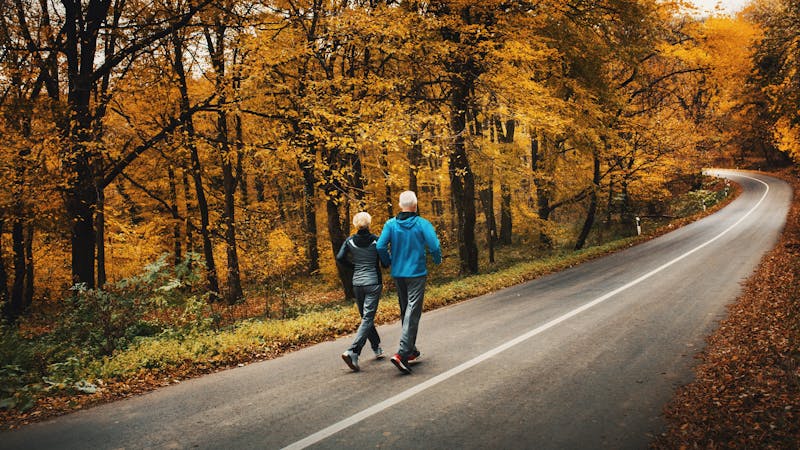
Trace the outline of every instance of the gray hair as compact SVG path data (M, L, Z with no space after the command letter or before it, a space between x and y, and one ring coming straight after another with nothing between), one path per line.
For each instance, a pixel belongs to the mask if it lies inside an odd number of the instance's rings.
M405 209L408 208L412 208L416 206L418 202L416 195L413 191L405 191L400 194L399 199L399 203L400 207Z
M353 224L356 228L361 229L365 229L369 227L372 219L370 215L366 212L360 212L355 214L353 218Z

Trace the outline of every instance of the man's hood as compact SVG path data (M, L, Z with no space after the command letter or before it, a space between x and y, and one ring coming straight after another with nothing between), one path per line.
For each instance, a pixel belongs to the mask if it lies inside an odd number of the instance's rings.
M410 228L414 226L418 220L419 216L416 212L400 212L396 217L397 224L402 227L406 228Z

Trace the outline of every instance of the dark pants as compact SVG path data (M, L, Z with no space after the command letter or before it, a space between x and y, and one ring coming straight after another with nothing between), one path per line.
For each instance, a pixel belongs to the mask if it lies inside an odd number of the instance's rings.
M402 327L402 332L398 354L403 358L409 358L416 348L415 344L423 307L424 293L426 281L426 276L421 277L407 278L395 278L395 282L398 295L398 299L401 313Z
M369 341L373 350L376 350L380 344L380 338L374 324L375 315L377 310L382 289L382 285L359 286L353 286L359 313L363 318L356 334L356 338L350 348L351 351L359 355L367 340Z

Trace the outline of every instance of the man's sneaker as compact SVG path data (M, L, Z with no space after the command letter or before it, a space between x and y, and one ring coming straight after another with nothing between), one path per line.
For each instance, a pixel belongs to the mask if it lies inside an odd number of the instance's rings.
M376 359L383 359L385 356L385 354L382 348L380 347L376 347L378 348L373 349L375 356Z
M355 372L358 372L360 369L358 363L358 355L353 352L349 350L340 355L349 368Z
M408 364L408 360L404 360L399 354L394 354L390 359L393 364L404 374L410 374L411 370Z
M408 363L414 363L418 362L421 357L421 353L419 351L415 349L412 353L407 359Z

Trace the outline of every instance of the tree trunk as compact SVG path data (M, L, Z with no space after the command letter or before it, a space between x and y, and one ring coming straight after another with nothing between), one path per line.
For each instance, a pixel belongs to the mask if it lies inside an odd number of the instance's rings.
M536 187L536 198L537 212L540 219L544 221L548 221L551 210L550 205L550 196L549 183L541 177L541 173L536 173L545 169L544 164L547 157L540 138L534 133L531 139L531 167L534 174L534 184ZM549 235L543 231L540 234L540 242L547 247L552 247L553 243Z
M220 297L220 290L209 227L210 225L208 204L205 196L202 178L202 172L201 165L197 149L193 141L195 134L191 118L186 125L188 142L192 167L192 176L194 180L196 197L201 220L200 233L202 237L208 287L211 301L218 301Z
M327 224L333 257L335 257L347 237L347 231L349 230L347 216L343 218L340 208L345 206L346 200L344 192L343 178L337 174L342 172L342 155L338 149L330 149L325 155L327 168L324 174L324 178L329 181L324 190L329 193L326 200L327 214ZM352 271L337 263L338 274L342 284L346 298L355 298L352 286ZM350 160L351 167L357 164L355 160Z
M633 158L629 158L624 164L624 171L621 182L621 193L620 218L620 222L623 226L626 235L632 235L633 233L634 218L629 195L629 172L633 166L634 160Z
M9 303L7 307L6 315L9 320L13 321L24 313L32 305L33 293L33 268L32 251L33 225L29 224L26 228L22 218L18 217L12 222L12 242L14 277ZM2 284L0 288L0 302L9 299L7 289L7 275L4 264L0 264L0 280Z
M7 320L12 321L14 317L11 312L11 307L9 302L8 281L8 276L5 264L5 256L3 252L4 247L2 238L3 236L5 220L3 217L0 217L0 306L2 309L2 315Z
M72 283L84 283L89 288L95 287L95 257L96 235L94 225L94 214L98 200L95 174L92 167L91 154L87 147L91 146L91 140L90 89L91 83L83 76L76 75L70 84L69 100L72 110L72 119L67 130L62 130L69 143L63 158L63 164L70 175L68 185L65 193L67 218L70 224Z
M30 214L25 202L26 196L24 190L26 174L26 165L22 158L28 151L22 151L15 163L15 179L11 181L12 196L14 203L14 217L12 223L12 243L14 278L10 294L9 317L13 321L27 310L26 293L29 257L27 253L28 243L26 239L25 224L27 218ZM29 130L22 130L29 136ZM7 289L4 283L3 290Z
M66 204L67 216L70 221L72 279L73 283L83 283L89 288L93 288L95 284L95 255L96 235L94 225L94 211L97 204L97 195L92 176L86 163L80 162L69 172L81 174L73 178L66 195Z
M632 232L628 232L633 228L629 227L634 223L630 205L628 187L628 181L625 176L621 181L621 202L619 211L620 223L624 226L624 233L631 236Z
M505 181L501 181L500 189L501 195L501 210L500 229L498 242L503 245L507 245L511 244L512 232L513 225L512 220L511 202L512 198L510 186ZM505 132L503 132L502 122L497 118L495 124L495 128L497 129L498 139L501 142L507 144L513 143L515 139L515 120L507 120L505 123Z
M178 265L181 261L182 257L182 249L181 228L180 223L177 219L179 215L177 196L177 185L175 172L172 165L168 164L167 170L168 174L169 190L169 197L171 213L173 218L173 247L174 265Z
M241 117L238 113L234 115L235 142L237 157L237 161L236 178L238 182L242 204L246 206L249 204L248 189L248 182L246 174L243 168L243 160L245 159L243 137L243 127Z
M394 216L392 192L390 180L390 170L388 162L388 151L385 146L382 149L379 161L384 177L384 198L387 210L387 217L390 218Z
M34 265L32 247L33 247L34 231L34 227L33 223L29 223L25 239L26 271L26 278L25 293L23 299L23 307L26 309L32 305L34 293Z
M476 213L475 204L475 188L474 177L468 159L465 146L464 136L466 125L467 98L469 91L469 86L461 84L452 92L451 131L454 137L450 146L449 161L449 174L454 205L457 214L457 230L459 246L460 267L461 273L478 273L478 251L475 236Z
M351 171L350 172L349 181L353 189L354 196L357 201L357 207L358 211L363 211L366 205L364 201L365 193L365 178L363 174L363 168L360 156L358 152L351 152L347 156ZM343 218L343 226L345 229L349 229L349 203L348 201L347 206L348 211Z
M338 201L334 198L331 198L326 201L327 209L327 216L328 228L333 256L335 257L347 237L347 233L342 226L342 222L339 211ZM347 268L337 263L336 265L338 274L342 284L344 293L346 298L351 299L355 297L353 289L352 280L353 272Z
M105 200L103 188L99 187L97 192L98 198L95 216L97 255L96 259L97 269L97 286L101 288L106 284L107 278L105 252L105 236L104 232L105 228L104 215Z
M282 222L286 222L289 217L289 213L286 206L287 202L286 197L283 186L278 178L272 178L272 184L276 193L276 202L278 209L280 218ZM262 196L263 194L263 188L262 190Z
M242 300L243 293L241 285L236 238L235 215L235 180L232 171L232 167L228 164L223 164L223 172L225 195L225 233L227 252L228 289L227 289L226 299L229 304L237 303Z
M226 250L227 258L228 288L226 291L226 299L229 304L237 303L242 300L243 293L241 285L236 238L235 213L235 200L236 180L233 174L233 166L228 162L224 162L230 160L227 156L228 151L227 144L223 143L223 161L222 166L224 190L224 210ZM224 113L220 113L220 123L226 121Z
M422 163L422 145L419 139L419 135L415 133L412 137L412 141L408 153L408 158L409 162L408 166L409 170L409 178L408 189L418 194L419 193L418 180L418 175L420 167Z
M228 134L227 113L221 109L218 113L217 129L218 133L217 137L219 143L223 178L224 200L224 222L225 228L224 233L226 245L227 279L228 284L225 294L225 299L228 304L235 304L242 300L243 294L240 275L236 237L235 212L235 194L237 181L234 175L231 154L231 149L228 143ZM225 99L224 94L220 94L220 101L224 103ZM220 92L225 88L220 86Z
M608 228L611 226L612 220L612 216L614 207L613 203L614 193L614 176L612 173L609 177L607 203L607 207L605 223L605 227Z
M315 193L316 187L316 178L314 170L315 154L315 150L312 146L300 157L299 164L304 178L303 205L305 224L307 267L307 274L313 274L319 270L319 254L317 236Z
M264 193L265 189L264 177L258 170L254 179L254 188L256 195L256 199L258 202L262 202L266 199ZM256 170L260 168L260 166L256 166Z
M24 311L24 293L26 270L25 264L26 262L25 253L24 230L22 219L17 216L12 223L12 243L14 276L14 281L12 285L11 295L9 309L12 321L20 316Z
M223 179L224 201L224 214L223 218L225 226L224 233L226 246L228 287L225 291L225 299L228 304L234 304L240 302L243 296L239 267L236 237L235 214L235 193L238 181L234 173L234 160L231 148L227 112L224 106L227 102L226 53L225 43L227 27L221 22L221 18L217 16L213 36L208 26L205 30L206 40L216 76L215 83L220 107L217 113L217 140L219 147Z
M489 262L494 264L494 249L497 238L497 232L494 210L493 181L490 177L488 188L480 190L479 195L483 208L484 215L486 223L486 236L489 253Z
M186 244L186 252L195 252L194 233L194 226L191 220L195 213L195 207L192 202L191 190L189 180L189 171L184 168L182 170L182 179L183 193L186 212L185 226Z
M547 170L544 166L547 157L542 140L535 136L531 140L532 169L534 172L534 183L536 187L537 200L536 203L538 216L543 220L548 220L551 211L550 206L550 195L549 184L541 175L536 173L541 170Z
M499 242L504 245L510 245L512 242L512 230L513 222L512 224L511 204L512 198L510 186L501 182L501 212L500 229Z
M63 127L60 131L67 144L61 156L69 181L65 191L67 219L71 225L71 262L73 283L83 283L90 288L95 287L95 257L96 235L94 225L94 214L97 203L97 191L92 146L101 137L93 134L94 119L91 112L91 99L95 86L94 67L100 29L104 24L111 2L92 2L94 8L84 8L83 2L65 1L63 34L64 40L62 46L66 64L67 82L68 120L58 123Z
M581 231L576 242L575 249L579 250L583 248L594 224L597 208L598 191L600 186L601 179L600 170L600 159L596 149L593 153L593 188L589 195L589 204L586 217Z
M220 297L219 284L213 250L213 245L210 237L208 204L205 195L202 179L202 170L199 155L194 141L195 137L195 131L192 116L188 115L184 127L186 134L191 164L191 173L195 186L195 194L201 221L200 233L202 237L208 287L211 302L218 301ZM188 113L190 106L187 82L183 62L183 43L179 35L173 34L173 41L175 52L175 71L178 76L181 99L180 105L182 113Z
M443 229L445 226L445 217L446 203L444 199L443 188L442 184L434 181L433 183L429 183L423 184L420 188L423 194L423 198L427 199L430 204L432 215L437 227ZM442 166L441 158L427 158L427 164L434 172L440 170Z

